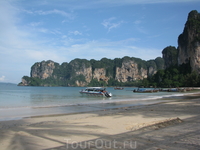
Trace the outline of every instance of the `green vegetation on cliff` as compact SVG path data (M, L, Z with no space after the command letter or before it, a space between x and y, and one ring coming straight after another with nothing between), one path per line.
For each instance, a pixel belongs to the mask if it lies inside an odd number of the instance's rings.
M163 68L164 62L162 58L156 58L156 60L145 61L141 59L132 57L126 56L122 58L115 58L114 60L106 58L102 58L101 60L97 60L91 59L90 61L85 59L75 59L68 63L63 63L60 65L52 61L43 61L39 63L35 63L31 68L31 77L25 76L22 78L22 82L18 85L39 86L95 86L137 86L142 81L138 81L129 77L128 82L121 82L116 79L116 73L117 68L121 68L123 63L124 64L128 65L130 62L134 68L136 63L138 67L134 69L139 70L139 75L141 74L140 69L146 70L150 67L156 70L159 68ZM99 79L93 77L95 70L97 74L98 73ZM130 71L129 66L125 66L124 70ZM102 72L97 72L102 69L105 71L105 74ZM91 67L91 73L89 72Z
M165 69L159 69L156 74L155 74L152 76L148 76L148 78L143 80L142 85L145 87L150 87L148 86L157 87L169 87L167 88L176 87L186 87L199 86L200 84L200 76L196 71L192 71L192 69L190 63L191 62L180 64L182 65L178 65L178 49L172 46L167 46L169 47L164 48L162 52L163 56L163 59L165 63Z
M58 63L54 63L54 67L52 75L44 79L37 77L32 77L24 76L23 79L28 86L78 86L77 81L80 83L87 83L87 86L132 86L155 87L173 87L196 86L200 86L200 75L195 72L193 73L189 63L178 66L177 63L177 48L170 46L166 47L162 51L164 59L159 57L154 60L145 61L138 58L130 57L126 56L120 59L120 58L111 59L103 58L100 60L95 60L93 59L89 61L85 59L77 59L73 60L69 63L62 63L60 66ZM131 61L137 64L139 69L143 68L148 70L151 67L155 69L156 73L148 76L149 77L142 80L132 80L125 82L119 82L116 78L116 67L122 68L122 63L129 64ZM106 76L110 78L107 82L103 80L98 80L93 77L89 83L86 82L86 77L82 74L76 74L79 72L84 72L84 69L91 67L93 74L95 69L105 68L106 72ZM39 66L37 70L39 73L45 71L41 69L46 67L41 67L41 63L42 63L48 66L49 61L45 62L44 62L34 64L31 68L32 68L31 72L32 74L35 66ZM19 85L23 85L21 82Z
M169 46L165 48L164 48L162 52L164 61L165 63L165 68L167 68L171 66L174 66L178 64L178 50L173 46Z
M185 64L183 64L179 66L172 66L164 70L159 70L155 75L144 80L143 79L142 85L145 87L151 87L149 86L156 87L165 87L169 88L178 87L199 87L200 85L200 75L195 71L191 71L191 68L189 63Z
M194 86L198 86L200 82L200 76L195 73L196 72L191 72L191 68L189 63L187 64L183 64L179 66L169 66L171 67L164 69L166 70L159 70L156 74L151 77L148 78L143 84L143 86L147 87L151 86L156 87L171 87L169 88L176 87L183 87ZM191 81L191 77L193 77L195 76L196 81L194 82Z

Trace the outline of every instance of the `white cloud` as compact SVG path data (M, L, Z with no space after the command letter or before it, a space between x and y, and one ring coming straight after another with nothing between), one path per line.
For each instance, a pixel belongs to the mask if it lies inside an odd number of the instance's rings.
M40 50L26 50L24 54L30 59L31 59L35 61L50 60L52 60L60 63L64 61L65 61L65 58L61 55L63 54L58 54L60 53L52 50L42 50L44 51Z
M111 27L111 21L116 20L116 18L115 17L111 17L113 18L105 19L102 23L102 24L105 28L109 28L110 25Z
M0 55L0 72L5 74L1 78L0 76L1 81L6 80L6 82L12 82L19 83L23 75L28 75L30 70L31 65L32 65L37 61L47 60L51 59L58 62L62 62L66 60L59 51L57 51L54 41L56 39L50 38L44 38L38 35L35 31L40 31L44 33L48 33L60 35L59 29L49 30L45 28L38 28L38 26L42 25L42 22L33 22L27 25L34 27L35 28L22 28L25 26L19 26L21 20L20 19L19 10L6 1L0 1L0 14L4 14L0 16ZM13 74L14 71L14 76ZM5 78L6 75L6 79Z
M70 31L69 34L78 35L82 35L82 33L76 30L77 31Z
M55 14L60 15L64 17L66 17L70 19L73 19L74 17L74 16L72 13L68 13L64 11L55 9L53 10L46 11L42 10L32 11L28 10L30 11L24 10L24 11L30 14L46 15L48 15Z
M110 29L117 28L123 23L125 23L123 21L113 22L113 21L117 19L114 17L110 17L112 18L106 19L101 23L104 27L108 29L108 32L112 30Z
M53 29L51 30L47 28L39 27L37 28L30 28L30 31L28 32L35 34L39 32L40 33L48 34L61 35L62 34L60 30L58 29Z
M84 0L84 2L83 3L78 0L74 0L67 3L66 2L65 0L60 0L59 3L54 3L54 6L64 6L64 7L72 10L89 9L103 8L108 7L115 7L129 5L147 4L154 4L171 3L186 3L199 2L199 0L97 0L99 1ZM65 3L65 5L62 4Z
M39 28L38 31L44 33L49 33L50 31L48 29L44 28Z
M5 80L5 76L1 76L0 78L0 82L6 81Z
M69 21L67 20L63 20L61 23L63 24Z
M126 46L126 47L128 50L133 52L133 57L136 57L146 60L154 59L158 57L162 57L161 51L160 49L150 48L141 47L131 46ZM130 54L129 56L131 56Z
M133 24L138 25L142 23L142 21L141 20L137 20L133 22L135 23Z
M39 26L43 24L42 22L32 22L31 21L30 26L35 27Z
M30 42L24 39L29 35L29 33L19 29L16 24L19 22L19 18L17 17L18 11L18 10L8 3L4 1L1 1L0 4L0 14L4 14L2 15L0 15L0 20L1 24L0 29L0 43L1 47L5 47L9 48L5 51L13 51L13 49L20 48L23 46L21 45L25 45Z
M110 1L104 0L100 0L99 3L105 3L115 5L120 5L120 6L124 5L128 5L143 4L151 4L166 3L176 3L191 2L199 2L199 0L122 0L124 1L120 0Z
M143 59L145 60L154 59L157 57L161 56L161 50L157 49L147 48L145 48L134 46L134 42L135 42L139 39L135 39L131 38L132 39L128 39L119 41L97 40L89 41L82 44L74 44L70 46L63 48L63 52L65 51L65 54L63 53L66 57L64 57L68 59L66 60L71 60L75 58L82 58L90 60L90 59L94 59L98 60L104 57L106 57L112 59L117 58L121 58L125 56L135 57Z
M135 26L135 29L137 29L137 31L144 34L148 34L147 30L142 26L142 22L143 23L145 22L141 20L136 20L133 22Z
M148 32L145 28L141 26L137 26L136 28L138 31L139 32L144 34L148 34Z

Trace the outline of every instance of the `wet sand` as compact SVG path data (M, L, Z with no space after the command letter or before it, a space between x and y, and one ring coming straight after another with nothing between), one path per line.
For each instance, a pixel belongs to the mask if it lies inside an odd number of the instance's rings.
M147 105L126 107L111 109L107 109L99 111L94 111L90 112L64 115L38 116L39 117L25 118L20 120L0 121L0 144L1 150L12 150L16 149L23 150L39 150L43 149L47 150L58 149L62 150L69 149L134 149L141 150L145 149L152 150L165 150L163 149L172 150L184 150L191 149L195 150L200 149L200 95L196 94L179 100Z

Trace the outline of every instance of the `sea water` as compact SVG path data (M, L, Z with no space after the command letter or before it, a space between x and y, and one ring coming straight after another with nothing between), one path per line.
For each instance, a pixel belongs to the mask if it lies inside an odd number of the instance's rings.
M18 86L14 84L4 83L0 83L0 120L6 120L19 119L25 117L48 115L63 114L85 112L92 112L92 111L109 109L123 107L134 106L157 103L166 100L170 99L171 97L175 97L182 96L189 93L164 92L148 93L134 93L133 90L137 88L131 87L126 87L122 90L116 90L115 91L113 87L109 87L105 90L112 93L113 96L109 98L103 97L89 96L85 96L79 93L80 90L84 89L84 87L40 87L22 86Z

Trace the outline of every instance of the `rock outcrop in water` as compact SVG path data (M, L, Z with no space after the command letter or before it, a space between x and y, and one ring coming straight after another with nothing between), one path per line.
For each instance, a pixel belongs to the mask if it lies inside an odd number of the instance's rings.
M90 83L95 81L102 82L109 84L110 80L123 83L133 81L141 80L156 73L158 69L162 69L164 66L164 62L162 58L158 58L155 60L145 61L138 58L130 57L123 57L125 58L112 60L110 59L104 58L99 61L95 60L77 59L72 60L70 63L64 63L60 65L57 63L50 60L48 61L44 61L35 63L31 68L31 72L30 77L24 76L20 85L31 85L31 83L37 84L40 86L86 86ZM159 62L156 61L159 60Z

